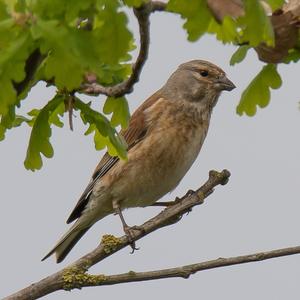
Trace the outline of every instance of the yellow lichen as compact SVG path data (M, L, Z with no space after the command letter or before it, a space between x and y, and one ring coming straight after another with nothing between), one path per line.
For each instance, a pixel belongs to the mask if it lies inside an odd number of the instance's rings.
M94 275L88 274L87 275L86 270L75 267L71 267L64 270L62 277L63 281L63 287L65 290L80 289L84 286L94 286L99 285L104 281L106 280L106 276L102 274L98 275Z
M112 235L105 235L102 237L101 244L103 246L104 252L108 254L117 249L120 244L120 239Z

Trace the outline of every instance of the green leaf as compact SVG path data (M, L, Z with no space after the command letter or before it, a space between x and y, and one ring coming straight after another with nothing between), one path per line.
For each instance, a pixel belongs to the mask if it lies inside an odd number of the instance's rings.
M31 9L35 15L43 18L44 19L63 19L64 17L65 12L64 1L62 0L45 0L41 1L32 1L31 5Z
M9 14L8 13L6 4L1 0L0 1L0 19L1 21L7 18L9 18Z
M46 20L51 20L55 19L61 21L65 21L69 23L76 20L81 17L85 16L85 13L89 10L93 9L95 1L93 0L71 0L73 1L67 0L45 0L41 1L31 1L31 10L35 16L38 16Z
M108 64L115 64L126 58L128 59L128 52L132 46L132 42L133 38L132 33L128 30L127 26L128 20L126 14L118 11L119 5L119 1L115 0L102 0L98 2L98 7L99 11L97 14L95 21L95 26L94 35L95 47L97 44L97 50L101 58L101 62Z
M0 141L1 141L5 138L5 134L6 128L0 124Z
M236 65L234 64L239 63L245 59L247 53L250 48L250 46L246 45L242 45L244 46L241 46L235 51L230 60L230 65Z
M99 82L104 85L109 85L117 83L127 78L131 71L130 65L122 63L130 58L129 51L133 50L133 36L127 27L128 20L124 12L120 12L120 2L116 0L81 1L77 0L72 1L66 0L46 0L33 2L33 10L38 16L31 28L32 35L34 39L40 46L40 50L43 54L48 55L43 68L44 79L54 80L56 86L60 89L64 89L71 91L79 87L83 80L86 74L91 73L96 75ZM93 21L91 30L84 30L74 23L66 22L62 20L71 20L75 15L92 9L94 15L90 16Z
M281 78L278 72L277 73L276 65L272 64L265 65L263 68L244 91L242 94L241 99L237 107L237 113L241 116L244 112L249 116L255 115L256 111L256 105L262 108L268 106L270 99L270 88L277 89L281 86L282 82Z
M15 11L20 13L24 13L26 12L27 6L26 0L17 0L15 5L14 8Z
M132 48L133 35L127 30L127 19L124 13L119 13L116 8L112 5L113 1L100 10L95 23L95 30L89 31L72 28L64 24L54 20L48 21L38 19L32 27L32 35L40 44L40 49L42 53L48 55L44 69L44 73L47 79L54 79L56 86L60 89L66 89L70 91L79 87L86 73L95 73L102 84L113 84L124 80L130 73L131 69L129 65L121 63L128 58L128 53Z
M62 102L50 113L49 118L49 124L52 124L60 128L62 128L64 124L63 123L60 119L64 114L65 112L65 104L66 103Z
M100 150L104 149L109 142L108 138L101 135L99 131L97 129L95 125L96 124L91 124L88 129L85 133L85 135L86 135L90 134L94 132L94 140L95 148L96 150Z
M1 87L0 92L0 115L6 115L8 112L10 106L15 105L17 100L16 96L16 92L11 81L8 79L10 78L0 77L0 83Z
M10 106L6 115L2 115L1 118L1 122L2 126L3 126L7 129L9 129L13 127L13 124L16 117L15 112L15 106Z
M109 154L113 156L120 156L123 160L127 158L126 146L123 141L121 137L117 134L116 130L112 127L106 117L94 110L87 104L86 104L77 98L76 97L74 105L75 109L81 110L80 114L82 119L85 124L89 123L90 127L88 129L85 134L89 134L95 131L94 141L95 139L95 146L97 150L102 149L107 146Z
M237 29L237 22L229 16L225 16L221 24L220 24L214 20L216 19L212 18L208 29L209 34L210 33L214 33L216 34L216 38L224 43L236 42L238 34Z
M93 124L89 126L89 127L85 134L86 135L87 135L94 132L94 139L95 149L97 150L101 150L105 148L106 146L108 149L108 151L111 156L118 156L118 153L114 147L111 143L108 137L103 136L97 129L95 125ZM123 141L122 142L123 144Z
M15 119L16 119L15 110L15 106L9 106L8 110L6 114L1 116L0 129L0 140L3 140L5 137L5 133L7 129L11 129L13 127Z
M73 1L68 0L64 0L65 10L65 19L68 23L74 20L77 21L79 17L83 17L86 15L87 11L92 10L95 12L94 5L95 7L95 1L93 0L83 0L85 1L79 0L71 0ZM62 6L60 4L58 7ZM54 0L49 0L52 1Z
M269 18L266 14L259 0L244 0L245 12L245 16L241 20L246 26L246 27L243 33L243 37L245 41L248 41L251 46L256 46L262 42L265 42L269 46L274 46L274 34L272 25Z
M179 13L186 21L183 26L186 30L188 34L188 39L191 41L195 41L201 37L207 30L210 23L212 19L212 16L208 8L205 0L188 0L190 1L182 0L170 0L167 6L167 10L172 12Z
M9 19L4 21L0 22L0 84L1 87L0 92L0 115L7 115L10 106L17 105L19 101L12 82L21 82L25 77L25 63L33 47L32 43L32 39L28 30L18 28L17 26L13 27L13 22Z
M287 64L291 62L291 61L295 63L299 61L300 59L300 51L298 49L292 48L294 49L289 49L288 54L284 59L284 61L283 62Z
M285 2L285 0L266 0L267 2L270 6L272 10L273 11L278 10L276 9L282 8L282 7Z
M74 43L71 43L70 32L66 27L56 21L48 21L38 20L32 28L32 33L35 39L41 39L41 52L44 54L49 54L48 58L45 64L45 74L47 79L52 79L54 76L56 86L60 89L66 88L67 90L71 91L76 88L78 88L82 81L84 73L84 67L81 62L83 59L76 55L77 47L73 48Z
M62 105L64 100L61 95L56 95L53 99L48 102L47 105L40 110L35 118L32 129L31 133L26 157L24 162L25 168L33 171L41 168L43 164L41 154L48 158L52 157L54 153L50 140L52 130L51 129L51 122L56 119L52 115L61 111L57 108Z
M122 129L123 129L127 128L130 116L129 110L128 103L125 97L116 98L110 97L108 97L103 108L103 112L106 114L110 114L113 113L111 120L111 125L115 127L119 125L121 125Z
M123 0L123 1L127 6L134 7L140 7L141 5L144 1L142 0Z
M101 68L98 68L99 80L100 83L104 85L113 85L121 82L127 78L131 73L132 72L132 68L130 64L125 64L121 63L123 64L113 65L102 65Z
M4 139L5 137L5 133L7 129L12 129L10 128L18 127L24 122L29 122L30 120L24 116L18 115L15 114L15 106L10 106L7 114L1 116L0 127L0 141Z

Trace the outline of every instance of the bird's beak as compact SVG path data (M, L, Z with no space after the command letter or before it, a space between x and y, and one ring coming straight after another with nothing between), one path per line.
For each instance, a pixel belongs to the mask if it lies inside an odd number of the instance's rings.
M219 77L216 83L217 83L221 90L225 90L230 91L237 87L224 75L221 77Z

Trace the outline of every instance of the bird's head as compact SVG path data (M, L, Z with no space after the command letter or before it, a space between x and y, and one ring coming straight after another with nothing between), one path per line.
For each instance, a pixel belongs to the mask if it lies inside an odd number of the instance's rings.
M192 102L203 102L203 100L208 100L204 102L209 102L209 100L215 101L223 90L230 91L236 87L226 76L225 72L217 66L207 61L201 60L193 60L188 62L181 64L175 72L171 76L165 85L162 89L163 93L174 99L186 100Z

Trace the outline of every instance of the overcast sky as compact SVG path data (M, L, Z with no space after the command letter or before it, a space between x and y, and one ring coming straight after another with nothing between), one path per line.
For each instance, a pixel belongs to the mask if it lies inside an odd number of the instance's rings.
M209 131L203 148L196 162L177 188L165 198L170 200L200 186L207 179L209 169L221 170L227 168L232 174L230 181L225 187L219 186L203 205L196 208L189 215L173 226L162 229L137 242L140 249L130 256L130 249L126 248L90 269L92 273L116 274L130 271L145 271L178 266L223 257L234 256L283 247L300 245L299 193L300 165L299 161L300 147L299 75L300 65L278 66L283 80L282 88L273 92L270 105L251 118L238 116L235 112L241 93L263 65L257 61L256 54L251 52L244 62L234 67L229 67L229 60L235 49L217 42L214 37L206 37L195 43L187 42L180 18L170 14L158 13L152 16L150 54L139 83L135 87L134 92L128 96L131 112L156 90L160 88L180 63L195 59L206 59L222 67L237 87L234 91L222 94L213 114ZM104 234L122 235L122 228L118 217L110 216L99 222L85 235L63 263L57 265L52 257L44 262L39 261L68 228L65 221L89 180L93 170L103 153L95 151L92 138L83 135L85 129L78 116L74 121L75 132L70 132L67 125L62 129L53 128L51 140L56 151L53 159L45 159L42 170L34 172L25 170L23 164L30 131L25 125L8 133L5 141L0 144L0 163L2 206L0 213L1 242L0 271L1 282L0 297L10 294L60 269L94 248ZM167 297L174 300L191 299L241 299L245 300L262 299L300 299L300 255L249 264L204 271L196 274L188 279L169 279L104 287L86 288L80 291L58 292L48 295L43 299L132 299L162 299ZM53 90L40 84L29 94L30 101L24 101L24 112L36 105L40 108L53 94ZM129 224L140 224L158 212L158 208L136 209L125 211L125 217ZM102 106L103 98L98 97L98 108ZM131 25L136 34L136 23Z

